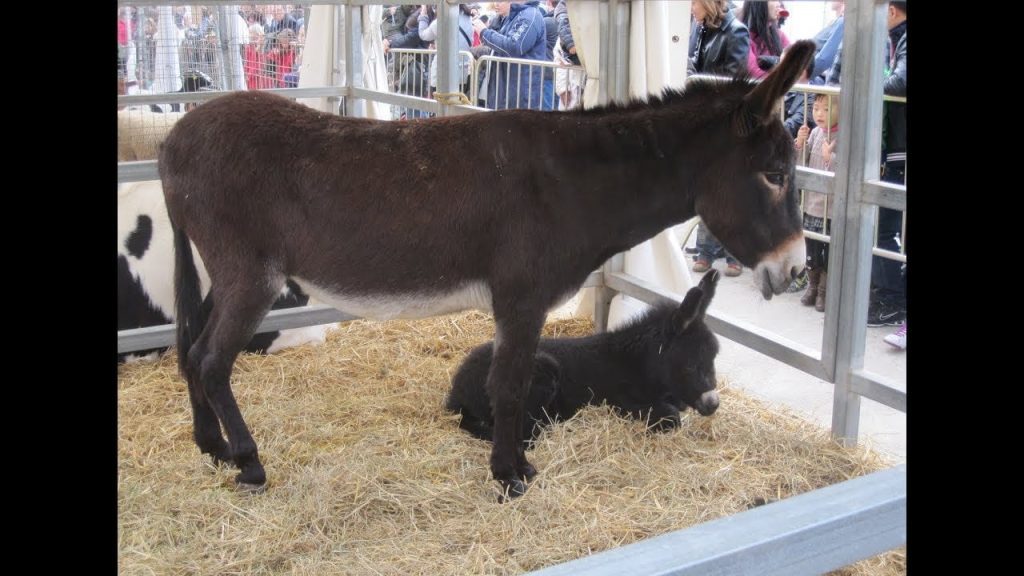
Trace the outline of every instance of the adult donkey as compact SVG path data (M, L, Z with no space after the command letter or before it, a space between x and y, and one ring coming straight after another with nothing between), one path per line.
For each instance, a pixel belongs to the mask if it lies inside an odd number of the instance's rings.
M376 319L425 317L474 308L493 311L496 327L494 358L486 383L495 411L491 473L512 496L522 494L536 471L523 454L521 420L540 331L547 311L577 291L589 273L611 257L698 213L731 253L751 269L765 299L782 292L804 265L804 243L794 179L794 147L779 118L780 102L814 53L812 42L797 42L763 82L700 80L651 100L584 111L544 112L512 110L403 123L336 117L267 93L241 92L218 98L185 115L171 131L160 150L159 169L175 238L179 368L188 383L196 442L202 452L239 466L238 487L257 491L265 485L265 472L229 384L233 363L289 277L311 296L350 314ZM208 270L213 287L203 303L188 240L192 239Z

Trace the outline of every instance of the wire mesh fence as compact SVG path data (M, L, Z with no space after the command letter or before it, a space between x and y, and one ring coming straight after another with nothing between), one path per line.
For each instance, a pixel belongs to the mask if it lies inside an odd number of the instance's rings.
M305 41L307 6L296 4L277 5L203 6L125 6L118 8L118 58L119 94L153 94L207 90L245 90L296 87Z

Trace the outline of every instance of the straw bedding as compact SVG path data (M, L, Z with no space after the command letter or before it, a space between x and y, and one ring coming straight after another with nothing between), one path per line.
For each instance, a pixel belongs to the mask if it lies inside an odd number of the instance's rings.
M242 355L232 377L234 393L257 442L269 478L266 494L252 496L233 490L234 469L214 467L192 442L190 404L172 352L156 363L119 367L118 555L121 574L518 574L745 510L758 501L780 499L881 469L889 465L865 448L845 449L829 441L827 433L789 414L769 410L721 381L721 408L709 419L687 410L679 430L663 434L646 434L643 423L614 416L606 407L589 407L571 420L548 429L528 456L541 472L525 497L499 505L497 484L488 476L489 443L471 438L441 406L452 375L469 349L493 337L493 323L488 315L473 313L409 322L352 322L341 325L322 346L291 349L273 356ZM894 551L836 572L842 574L905 574L905 553ZM591 322L577 319L548 322L545 336L589 335Z

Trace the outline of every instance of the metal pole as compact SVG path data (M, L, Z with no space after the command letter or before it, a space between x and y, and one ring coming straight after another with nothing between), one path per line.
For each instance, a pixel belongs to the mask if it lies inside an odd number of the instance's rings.
M350 6L345 7L344 22L344 62L345 84L349 89L361 85L362 75L361 24L361 6ZM355 97L350 94L345 98L345 116L360 116ZM360 104L363 100L357 100Z
M222 64L219 69L219 77L221 90L236 90L235 79L241 77L240 71L235 71L235 56L232 52L232 45L237 46L237 35L234 30L234 22L237 10L235 6L219 6L218 11L218 38L221 55Z
M611 34L602 34L600 59L602 77L600 81L602 102L607 103L613 100L625 102L628 98L629 58L629 25L630 7L628 3L618 0L609 0L605 9L601 11L601 30L611 30ZM594 314L595 332L603 332L607 330L611 301L618 292L608 287L604 285L595 289ZM606 277L613 273L624 271L625 253L620 253L609 259L603 267Z
M342 8L339 4L331 7L331 17L333 24L331 31L332 52L331 65L331 86L340 87L344 85L344 81L340 67L345 53L342 30L343 23ZM339 110L336 112L344 116L345 107L348 97L343 95L339 100Z
M461 74L461 67L459 63L459 44L458 40L460 11L458 0L447 0L437 6L438 32L436 42L435 64L437 68L437 92L445 94L459 92ZM450 114L450 107L445 101L440 100L438 116L446 116Z
M599 103L608 104L612 101L611 83L613 82L610 62L614 47L613 43L615 39L614 34L599 34L599 77L598 81ZM600 30L609 30L612 12L608 3L602 2L599 13Z
M843 80L843 103L840 108L840 141L838 147L838 167L834 181L835 193L831 263L838 261L837 251L841 251L843 268L830 269L827 281L827 292L840 298L829 298L826 310L822 359L826 369L833 365L835 378L832 426L832 436L847 445L856 444L860 414L860 396L851 391L853 372L863 368L867 313L876 207L861 200L866 176L878 174L881 145L880 141L882 113L882 74L879 68L885 43L885 0L854 0L847 3L842 58Z
M609 7L613 11L614 15L612 32L615 37L613 59L611 63L614 73L613 89L612 94L613 98L621 102L627 101L629 97L629 81L630 25L631 7L628 0L610 0Z

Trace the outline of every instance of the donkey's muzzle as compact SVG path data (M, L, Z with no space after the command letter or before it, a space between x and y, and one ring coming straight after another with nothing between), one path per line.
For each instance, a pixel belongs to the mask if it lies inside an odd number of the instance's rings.
M710 416L716 411L719 405L719 397L717 392L713 391L709 391L702 394L694 405L697 412L703 416Z

